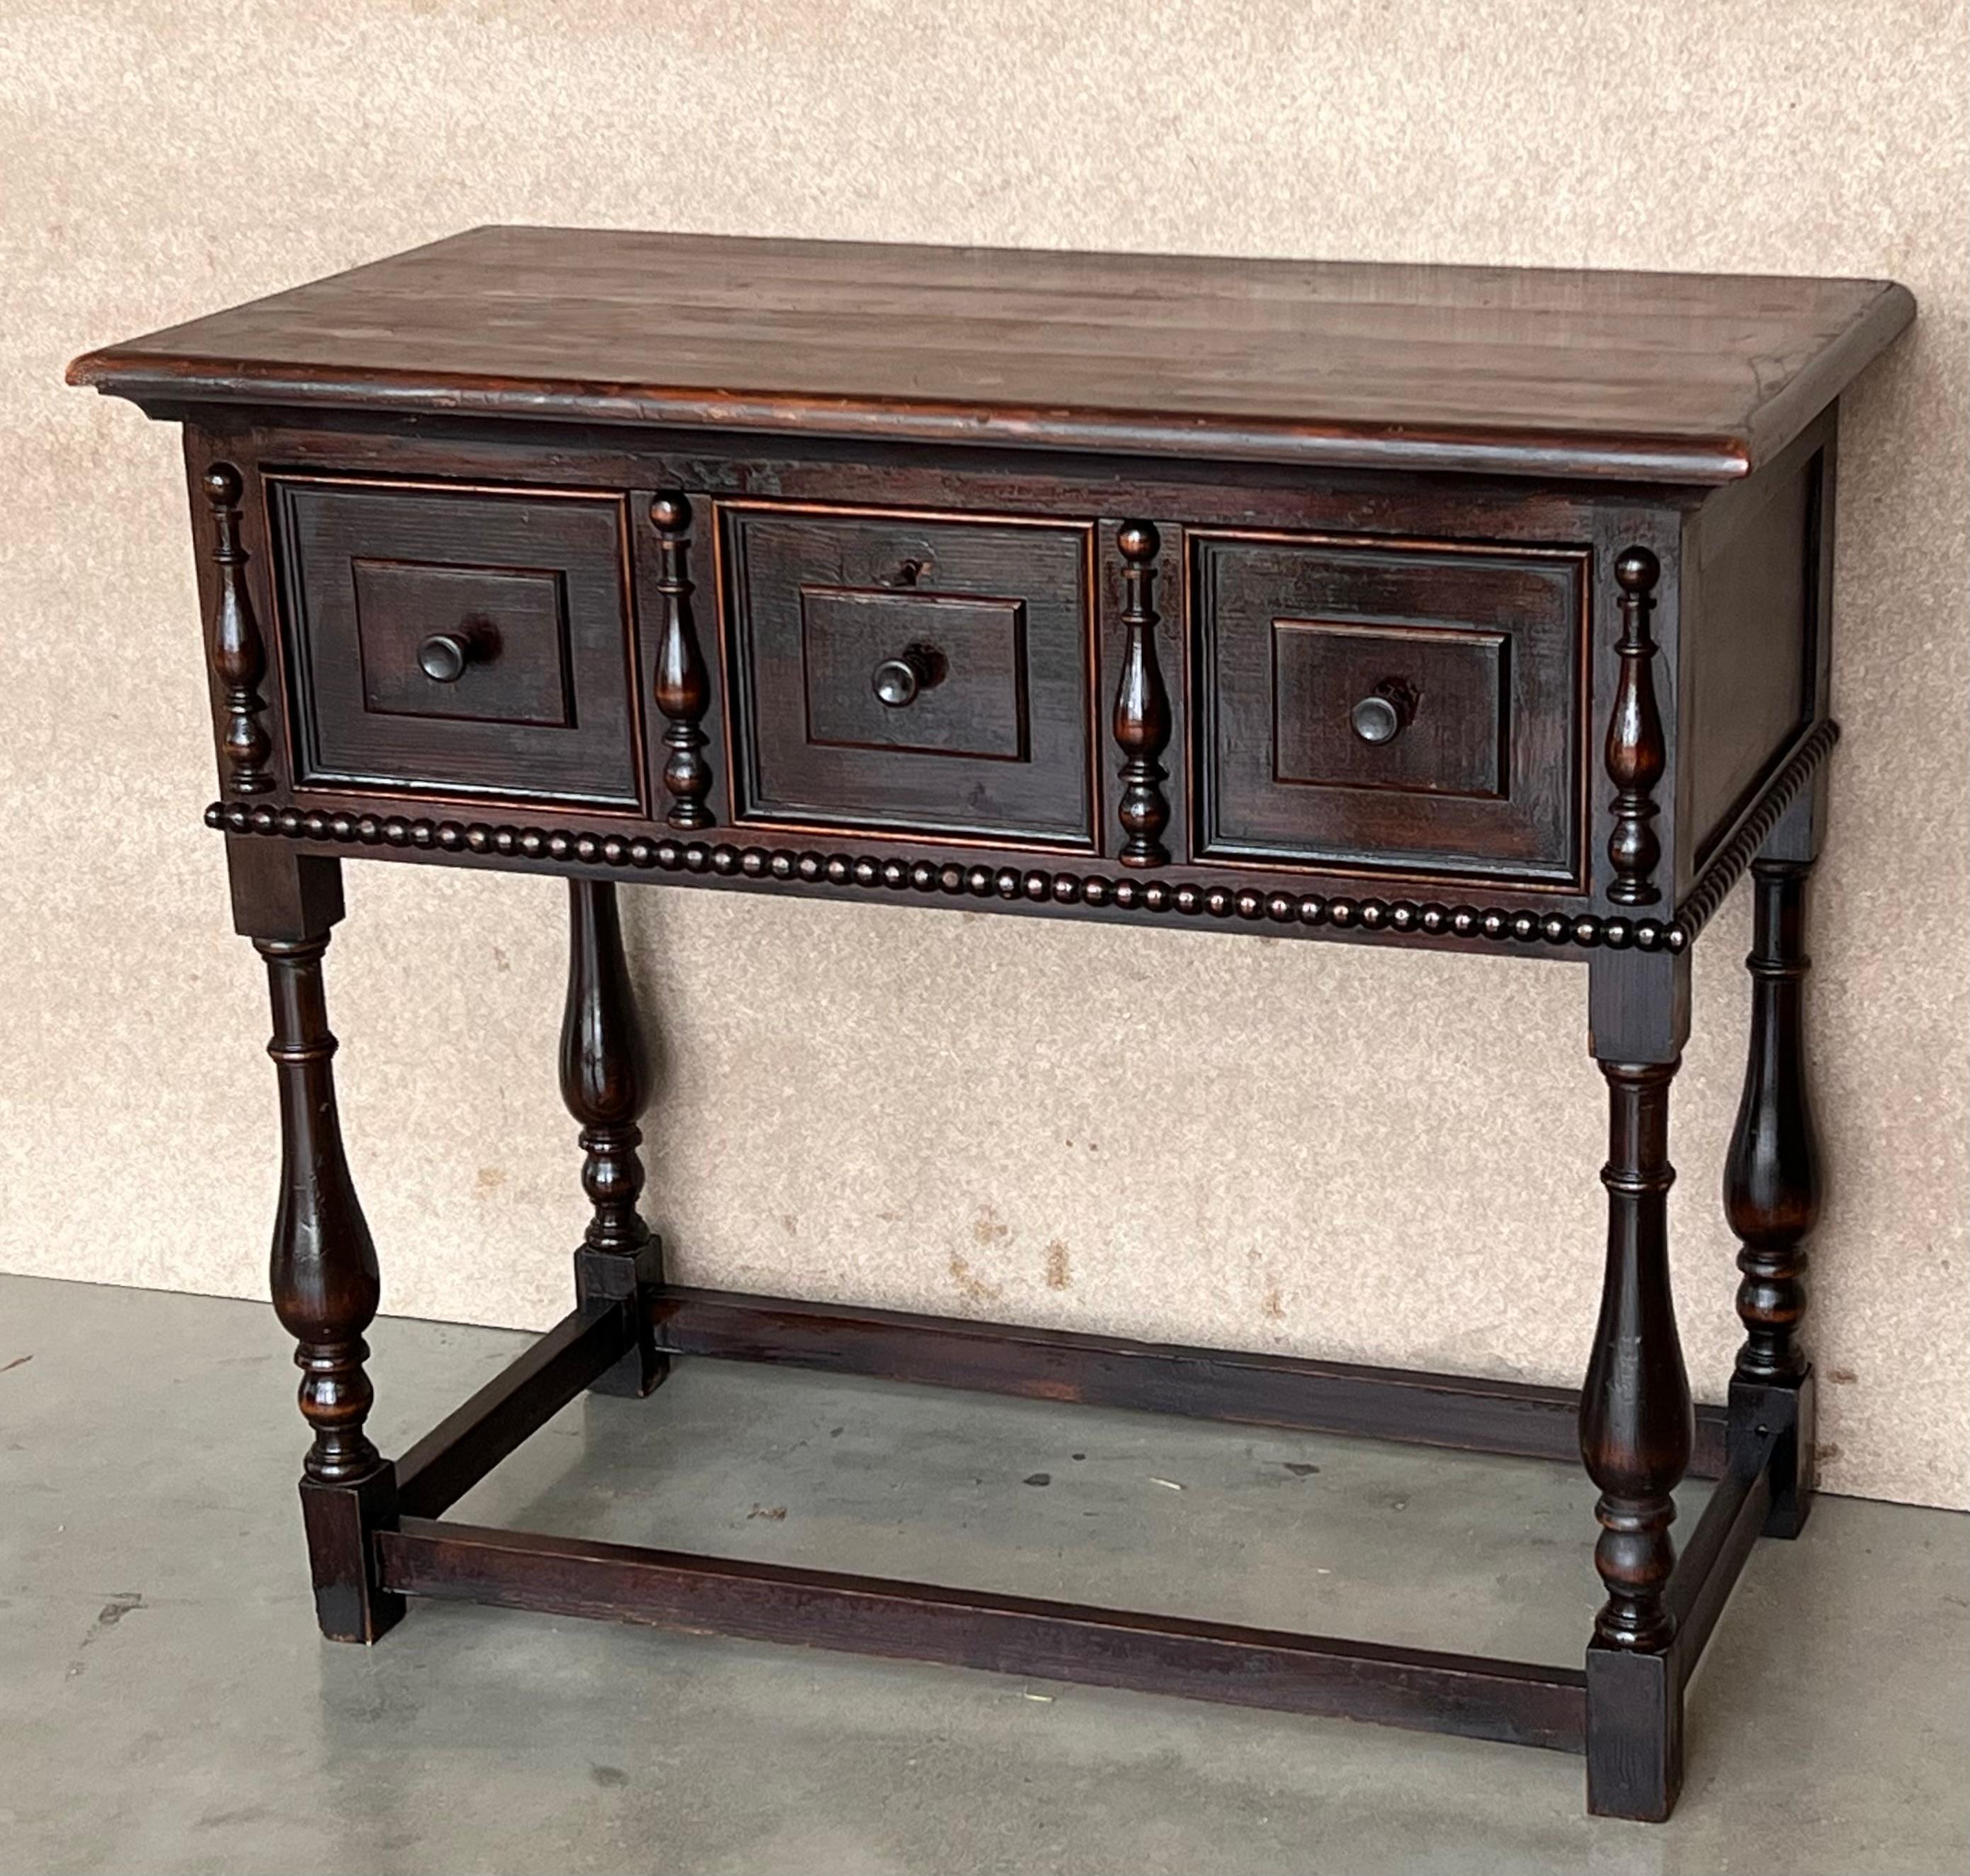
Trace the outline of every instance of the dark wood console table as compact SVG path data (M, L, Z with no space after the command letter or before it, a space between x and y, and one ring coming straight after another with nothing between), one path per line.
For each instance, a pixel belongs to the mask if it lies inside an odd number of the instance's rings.
M1593 1811L1659 1819L1677 1795L1684 1688L1757 1536L1796 1534L1812 1491L1812 1376L1797 1337L1819 1185L1801 1043L1805 894L1823 821L1837 399L1913 316L1906 290L1877 282L1240 262L486 229L79 359L69 375L184 426L222 791L205 820L223 836L236 923L267 962L285 1157L271 1274L313 1437L300 1488L323 1631L371 1641L419 1594L682 1626L1432 1728L1585 1754ZM625 880L1515 956L1585 965L1591 1037L1611 1097L1605 1290L1582 1393L681 1288L639 1212L645 1071L615 901ZM482 1528L444 1520L446 1509L583 1388L647 1394L677 1355L711 1355L1550 1458L1578 1450L1600 1492L1595 1563L1607 1591L1582 1667L1541 1666ZM569 880L572 942L560 1067L593 1206L567 1318L394 1463L365 1436L378 1265L340 1145L322 979L346 856L561 874ZM1725 1180L1746 1336L1726 1404L1692 1410L1673 1308L1666 1242L1668 1095L1689 1026L1689 946L1747 870L1757 894L1750 1066ZM1679 1552L1671 1490L1693 1464L1720 1482Z

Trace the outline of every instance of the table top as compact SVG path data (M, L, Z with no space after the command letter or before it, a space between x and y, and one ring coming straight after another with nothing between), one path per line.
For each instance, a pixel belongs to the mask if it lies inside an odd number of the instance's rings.
M1736 479L1780 451L1911 321L1915 301L1901 286L1878 281L1455 267L911 246L525 227L485 227L77 359L70 381L159 404L218 401L479 414L1361 467L1399 467L1701 484Z

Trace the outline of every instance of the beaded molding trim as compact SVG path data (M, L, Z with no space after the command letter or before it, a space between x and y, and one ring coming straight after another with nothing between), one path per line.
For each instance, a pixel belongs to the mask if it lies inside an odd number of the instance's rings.
M1089 907L1307 927L1594 949L1682 952L1694 935L1682 922L1368 897L1326 897L1214 884L885 858L479 823L255 806L237 801L213 803L203 814L206 826L221 831L327 842L516 856L532 860L760 881Z
M1712 858L1677 910L1677 920L1694 938L1721 907L1767 838L1840 738L1839 725L1830 719L1818 724L1779 773L1757 805Z

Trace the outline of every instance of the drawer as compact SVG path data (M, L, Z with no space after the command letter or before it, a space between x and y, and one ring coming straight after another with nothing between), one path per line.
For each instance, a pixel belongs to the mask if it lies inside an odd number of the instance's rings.
M626 502L618 495L278 479L270 483L282 581L296 736L296 781L301 785L379 787L632 808L640 799L631 619L625 570Z
M1195 667L1204 696L1195 719L1200 855L1575 884L1582 871L1587 552L1506 550L1193 534L1191 543Z
M1092 528L1080 524L732 504L720 512L738 820L887 829L1083 849L1094 844L1089 745Z

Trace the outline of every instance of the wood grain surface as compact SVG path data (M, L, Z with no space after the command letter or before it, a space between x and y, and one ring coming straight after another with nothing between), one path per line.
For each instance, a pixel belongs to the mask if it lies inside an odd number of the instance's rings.
M1778 452L1913 317L1913 297L1885 281L1397 265L840 243L538 228L486 227L80 358L70 380L154 404L219 401L447 411L1359 466L1429 467L1703 483L1733 480Z

